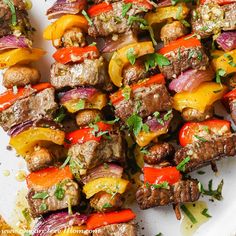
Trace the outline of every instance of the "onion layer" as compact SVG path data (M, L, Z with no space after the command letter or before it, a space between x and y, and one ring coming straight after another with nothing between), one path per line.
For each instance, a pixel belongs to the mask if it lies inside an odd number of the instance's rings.
M78 14L81 10L85 9L87 2L86 0L57 0L53 5L51 8L49 8L46 14L48 17L48 19L53 19L58 18L63 15L68 14Z
M191 92L192 91L196 88L202 83L206 81L210 81L214 78L215 74L212 68L210 67L206 70L197 70L191 69L186 71L179 75L177 79L172 80L170 84L169 85L169 89L174 91L178 93L183 91L187 91Z
M113 164L103 164L88 171L86 175L82 177L81 181L85 184L95 179L105 177L109 177L120 178L122 177L123 169L123 168L117 165Z
M35 226L33 232L33 236L51 236L63 229L73 226L79 226L87 222L87 216L76 213L72 215L70 215L66 212L58 212L60 213L56 213L49 215L50 216L40 218L40 219Z
M225 32L221 33L219 37L216 40L220 47L225 51L229 51L236 48L236 31L231 31L233 32L228 31L230 32Z
M23 48L27 48L31 47L31 41L26 38L21 36L22 37L17 37L13 35L9 35L0 38L0 51L2 51L8 49Z

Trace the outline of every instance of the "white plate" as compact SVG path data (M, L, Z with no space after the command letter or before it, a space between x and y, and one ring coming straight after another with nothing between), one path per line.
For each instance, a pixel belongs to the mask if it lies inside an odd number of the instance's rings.
M219 174L217 176L208 168L204 168L207 174L199 176L198 174L192 175L198 178L206 185L210 179L213 179L214 187L219 183L221 179L224 179L223 195L224 199L221 201L210 202L209 198L205 197L202 199L208 203L209 213L213 216L205 224L201 225L194 235L203 236L231 236L236 235L236 170L236 160L232 157L219 162L218 163ZM15 222L12 217L14 214L15 204L17 191L25 187L25 183L16 182L15 175L18 170L25 169L24 159L16 157L14 151L9 151L5 148L8 144L9 138L1 129L0 134L1 143L0 148L0 214L10 223ZM161 232L162 232L164 236L177 236L181 235L181 222L176 220L172 207L165 207L161 208L157 208L144 211L140 211L135 208L137 215L137 221L139 224L140 235L153 236ZM45 15L46 10L54 1L33 0L33 7L30 13L30 18L33 25L36 29L35 40L34 46L43 48L49 52L37 65L40 69L44 79L47 80L49 72L50 65L52 61L51 55L54 51L54 50L50 43L43 40L42 35L42 31L49 23ZM7 177L3 175L4 170L10 170L10 176Z

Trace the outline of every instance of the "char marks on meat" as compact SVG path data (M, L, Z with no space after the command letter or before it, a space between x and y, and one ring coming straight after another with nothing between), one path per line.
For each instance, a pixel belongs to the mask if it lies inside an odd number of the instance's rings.
M19 124L28 120L37 120L43 118L47 119L51 119L52 117L53 112L57 109L58 105L55 103L54 98L54 88L48 88L40 92L35 95L33 94L28 97L18 100L11 106L5 110L3 110L0 114L0 126L2 126L5 131L7 131L13 126Z
M105 90L112 90L112 85L110 79L107 72L107 66L103 58L101 57L97 59L93 60L86 59L83 63L75 64L70 64L64 65L56 62L52 65L50 75L50 80L52 85L57 89L65 87L88 86L93 86L101 88Z
M108 139L102 138L100 142L93 140L88 141L82 144L76 144L71 147L68 152L68 155L71 156L71 161L77 165L79 169L79 173L82 175L86 174L87 170L92 168L105 162L110 162L114 161L123 163L125 160L124 148L123 139L119 130L114 130L109 133L110 138Z
M146 87L144 86L139 88L134 91L133 92L129 100L124 99L118 103L114 104L116 116L123 120L124 121L134 113L137 112L142 118L146 117L150 115L156 111L167 111L171 109L172 107L172 101L170 96L165 86L166 85L154 84L152 86ZM139 105L140 102L140 107Z
M228 4L221 6L220 6L213 2L212 2L200 5L197 9L193 11L191 24L194 32L204 38L204 37L208 37L212 35L213 34L217 35L222 29L225 31L231 30L235 30L236 28L236 3Z
M133 222L129 222L127 223L113 224L101 227L96 230L97 231L92 234L94 236L137 236L137 230L136 226Z
M185 172L187 173L209 164L213 161L215 161L228 156L234 156L236 153L236 135L234 134L229 134L231 135L226 135L219 137L213 138L210 140L205 142L199 141L195 142L184 147L180 149L175 153L175 157L174 160L176 165L177 165L187 157L190 157L190 161L185 165Z
M66 179L59 183L65 192L63 199L59 200L55 195L55 190L56 192L57 185L55 185L46 190L44 188L43 190L37 189L30 189L27 198L30 209L31 214L33 217L37 217L48 212L53 211L60 210L68 207L69 203L71 206L75 206L79 204L80 196L79 188L77 183L72 180ZM45 199L39 199L34 197L36 193L40 193L42 192L47 193L48 197ZM43 204L47 205L46 206L45 208L39 207Z
M189 179L187 180L182 180L178 182L173 185L170 185L168 189L162 188L155 188L151 186L148 186L144 185L139 188L136 194L136 199L138 204L141 209L146 209L158 206L163 206L171 204L175 204L187 202L193 202L198 200L200 196L200 194L198 186L198 181L193 179Z
M122 9L123 3L124 2L120 1L118 2L112 3L112 7L113 9L107 12L105 12L91 18L91 19L93 23L89 28L88 30L88 34L93 37L104 36L108 36L114 34L119 34L124 33L132 29L137 29L138 24L130 22L129 17L133 16L145 11L142 8L138 7L133 4L124 17L122 15Z
M187 49L181 46L179 50L172 51L164 55L169 59L171 65L164 66L159 68L161 72L167 79L171 79L175 78L183 72L189 69L205 70L208 66L209 62L209 59L204 51L202 47L196 47Z

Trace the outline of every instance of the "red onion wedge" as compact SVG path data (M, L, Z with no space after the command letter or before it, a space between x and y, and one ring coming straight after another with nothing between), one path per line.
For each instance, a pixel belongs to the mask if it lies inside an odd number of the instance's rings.
M132 43L136 43L137 41L137 37L134 33L130 32L127 32L127 33L119 35L117 40L115 40L111 38L106 38L105 41L103 48L100 50L104 53L114 52L115 51L127 45Z
M206 81L210 81L214 78L215 74L214 70L210 67L205 70L199 70L191 69L186 71L179 75L177 79L172 80L170 84L169 85L169 89L174 91L178 93L183 91L187 91L191 92L192 91L196 88L202 83Z
M171 0L161 0L161 1L157 3L157 8L165 7L169 6L173 5L172 4Z
M79 99L88 99L88 100L92 98L98 91L97 89L93 88L76 88L74 89L73 89L64 93L64 94L60 99L60 101L62 104L70 100Z
M33 230L33 236L51 236L63 229L74 226L79 226L87 222L87 216L76 213L72 215L70 215L66 212L58 212L60 213L56 213L49 215L50 216L40 218Z
M31 128L34 122L30 120L29 120L27 121L26 121L18 125L16 125L12 127L11 128L8 132L8 135L13 136L15 136L24 131L30 128L30 126Z
M81 181L85 184L95 179L105 177L109 177L120 178L122 177L123 169L123 168L115 164L107 164L105 163L88 171L86 175L81 178Z
M228 51L232 50L236 48L236 31L228 31L230 32L225 32L221 33L219 37L216 40L219 45L224 51Z
M13 35L9 35L0 38L0 51L2 51L8 49L23 48L27 48L31 47L32 42L26 38L21 36L22 37L17 37Z
M53 5L51 8L49 8L46 14L48 17L48 19L53 19L58 18L63 15L68 14L78 14L81 10L85 9L87 2L86 0L57 0Z
M168 130L169 125L173 117L173 113L169 111L170 112L163 112L157 117L149 117L145 122L145 124L147 124L152 132L157 132L159 130L164 129Z

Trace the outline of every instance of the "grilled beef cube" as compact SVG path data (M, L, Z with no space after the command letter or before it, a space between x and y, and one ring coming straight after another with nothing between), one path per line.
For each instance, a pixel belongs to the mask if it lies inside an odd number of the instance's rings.
M166 85L158 84L154 84L148 87L141 87L133 91L129 100L124 99L114 105L115 109L115 113L117 117L124 121L134 113L137 112L142 118L146 117L150 115L156 111L167 111L171 109L172 105L172 101L170 96L165 86Z
M191 24L194 32L199 35L203 38L208 37L214 34L217 35L222 30L226 31L231 30L235 30L236 28L236 3L229 4L221 6L220 6L213 2L212 2L201 5L200 5L197 9L193 11Z
M7 1L0 1L0 17L1 21L0 36L1 37L14 34L16 36L25 36L29 38L31 38L33 29L29 23L28 14L26 10L26 5L24 1L22 0L14 0L12 1L14 5L12 8L14 7L14 9L16 17L16 22L13 22L14 16L12 15L12 11L7 3Z
M104 36L102 37L107 36L115 34L119 34L124 33L130 30L133 30L138 29L138 24L132 20L132 16L138 16L137 14L145 11L145 9L143 9L133 4L124 17L122 15L122 9L123 3L124 2L120 1L111 4L113 9L107 12L105 12L91 18L91 19L93 23L89 26L88 33L88 34L93 37Z
M6 131L7 131L12 127L15 125L22 123L25 121L30 120L37 120L42 118L51 119L53 113L57 108L58 107L54 100L54 88L48 88L36 94L31 94L30 96L17 101L11 106L5 110L3 110L0 114L0 126Z
M167 44L187 34L187 28L179 21L174 21L165 25L161 28L160 37L164 44Z
M168 143L164 143L160 144L157 144L148 149L148 154L144 155L143 160L144 158L144 162L148 164L153 165L159 164L164 161L168 161L171 159L175 152L175 150L172 144Z
M46 213L52 211L60 210L68 207L69 205L74 206L78 205L80 200L80 193L79 188L77 183L72 180L66 179L65 179L58 184L53 186L46 190L44 189L30 189L27 198L30 209L31 214L34 218ZM42 197L39 197L39 193L45 193L46 197L43 197L46 199L42 199ZM60 186L60 194L58 194L58 189Z
M236 99L233 99L229 101L229 105L231 114L231 117L234 122L235 125L236 123Z
M118 193L114 195L110 194L106 192L99 192L90 199L90 204L96 211L103 212L108 212L117 210L122 207L123 201L124 200L121 195L121 194Z
M136 199L139 206L142 210L158 206L163 206L171 204L175 204L187 202L193 202L198 200L200 196L200 194L198 186L198 181L193 179L190 179L186 180L182 180L178 182L173 185L170 185L168 189L164 188L154 188L152 185L148 186L144 185L140 187L136 193Z
M190 108L185 108L182 112L182 116L185 121L203 121L207 119L212 118L214 114L214 110L213 106L211 106L208 108L203 112L200 111L196 109Z
M187 157L189 156L190 160L185 166L185 172L187 173L207 165L214 161L218 160L224 157L230 156L234 156L236 153L236 136L235 134L231 134L229 135L224 135L220 137L215 137L208 141L198 141L188 145L178 150L175 154L174 160L176 165L177 165Z
M95 232L91 235L96 236L137 236L137 230L136 225L132 222L127 222L129 223L125 223L113 224L101 227L96 229L96 232Z
M161 72L167 79L171 79L175 78L183 72L189 69L206 70L206 67L207 69L209 63L209 59L205 53L202 47L186 48L182 47L181 46L179 50L172 51L164 55L169 59L171 65L164 66L159 68Z
M112 89L112 85L107 72L107 66L103 58L101 56L100 58L93 60L86 59L83 63L75 64L68 64L66 65L58 63L57 62L52 65L50 73L50 80L52 85L57 89L59 89L67 86L71 87L82 86L93 86L101 88L108 90Z
M148 77L148 73L145 69L144 63L142 62L143 61L137 60L134 65L128 64L130 65L125 66L122 73L123 81L124 85L129 85L133 83L137 83L139 80L144 79Z
M92 168L105 162L109 162L113 161L118 162L124 162L125 158L124 147L123 139L119 130L114 130L109 133L109 140L104 137L98 142L94 140L91 140L81 144L76 144L70 147L68 154L71 158L71 163L79 167L78 173L82 175L86 174L87 170Z

